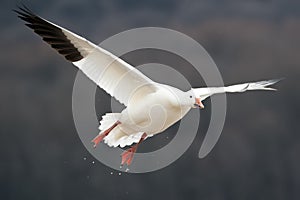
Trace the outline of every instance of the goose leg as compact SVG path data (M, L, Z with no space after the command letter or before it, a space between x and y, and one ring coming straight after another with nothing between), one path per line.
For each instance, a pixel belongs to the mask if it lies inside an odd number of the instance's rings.
M128 167L130 165L133 159L133 157L136 152L139 145L147 136L146 132L145 134L144 132L139 142L130 148L125 151L121 154L122 158L121 165L124 165L126 163Z
M116 122L109 128L103 132L100 132L92 141L92 143L94 143L93 147L95 148L97 145L97 144L101 142L104 138L105 137L118 125L122 123L118 121Z

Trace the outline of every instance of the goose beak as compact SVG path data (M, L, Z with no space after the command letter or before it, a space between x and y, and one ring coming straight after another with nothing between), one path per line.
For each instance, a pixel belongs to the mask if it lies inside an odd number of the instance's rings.
M203 109L204 107L203 103L202 103L200 98L195 98L195 105L194 103L195 106L200 108Z

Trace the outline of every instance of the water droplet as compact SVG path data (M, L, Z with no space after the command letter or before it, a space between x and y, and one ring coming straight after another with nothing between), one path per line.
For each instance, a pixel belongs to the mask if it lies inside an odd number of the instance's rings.
M92 161L92 164L96 163L94 162L96 161Z
M125 172L128 172L129 170L129 168L126 168Z
M111 175L113 175L113 172L110 172Z
M84 157L83 160L86 160L86 157Z
M121 173L118 173L119 176L121 176Z
M120 165L120 169L122 169L122 167L124 166Z

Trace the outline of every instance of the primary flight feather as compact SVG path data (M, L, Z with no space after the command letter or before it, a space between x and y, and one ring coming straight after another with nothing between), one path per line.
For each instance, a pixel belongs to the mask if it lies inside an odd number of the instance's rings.
M112 147L125 147L137 143L122 154L122 164L130 165L138 146L143 140L156 134L160 133L184 117L187 112L192 108L204 108L202 101L214 94L229 92L244 92L250 90L276 90L269 87L279 81L279 79L240 84L224 87L196 88L192 88L188 91L183 91L171 86L154 82L135 68L116 56L102 48L92 43L84 38L38 16L25 7L14 10L18 15L18 17L26 22L25 25L32 29L46 42L60 54L77 67L90 79L101 88L127 107L120 113L107 113L103 116L99 126L100 132L92 141L95 146L103 140L108 145Z

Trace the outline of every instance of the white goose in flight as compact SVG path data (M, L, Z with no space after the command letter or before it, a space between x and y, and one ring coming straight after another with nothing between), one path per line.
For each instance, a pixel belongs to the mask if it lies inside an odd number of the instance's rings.
M120 113L107 113L103 116L99 126L100 132L92 141L94 143L94 147L103 140L108 145L112 147L124 147L137 143L122 153L122 158L121 165L125 164L130 165L139 144L148 137L160 133L184 117L187 112L192 108L204 108L202 101L214 94L228 92L244 92L248 90L276 90L269 87L279 81L279 79L240 84L225 87L205 88L192 88L188 91L182 91L171 86L158 83L153 81L135 68L121 59L106 50L75 34L65 29L36 15L24 6L18 10L14 10L18 15L18 17L25 21L27 26L32 29L39 35L59 53L81 70L87 77L113 97L127 107Z

